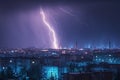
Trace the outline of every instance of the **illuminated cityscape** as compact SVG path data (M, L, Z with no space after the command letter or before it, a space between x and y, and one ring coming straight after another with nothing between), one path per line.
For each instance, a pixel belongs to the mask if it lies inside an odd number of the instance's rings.
M0 49L0 78L3 79L9 79L26 80L116 80L120 79L120 78L118 75L120 75L120 71L119 73L120 67L120 49L93 49L93 50L88 48L84 49L85 48L77 49L43 49L31 48L28 48L24 49Z
M0 0L0 80L120 80L120 19L120 1L102 0Z

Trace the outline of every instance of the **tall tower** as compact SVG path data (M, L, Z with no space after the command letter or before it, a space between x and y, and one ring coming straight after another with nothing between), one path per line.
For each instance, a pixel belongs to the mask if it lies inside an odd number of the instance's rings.
M111 49L112 48L111 41L109 41L108 44L109 49Z
M75 45L75 49L78 49L78 42L76 40Z

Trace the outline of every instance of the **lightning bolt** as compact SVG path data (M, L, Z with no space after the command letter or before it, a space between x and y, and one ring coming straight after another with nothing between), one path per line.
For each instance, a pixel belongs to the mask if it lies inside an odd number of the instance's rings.
M51 25L50 26L49 22L47 22L45 14L43 10L41 9L40 8L40 13L42 17L42 19L44 23L51 33L52 35L51 36L53 40L53 47L54 49L58 49L58 44L57 41L58 43L55 31Z

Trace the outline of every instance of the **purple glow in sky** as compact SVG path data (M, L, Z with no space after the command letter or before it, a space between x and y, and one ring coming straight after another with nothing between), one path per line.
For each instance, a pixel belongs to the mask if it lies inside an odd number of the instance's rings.
M41 8L40 13L42 17L42 19L44 23L51 33L50 37L52 37L53 44L52 42L52 44L54 49L58 49L58 43L55 30L53 28L49 23L50 22L47 22L45 14L43 10Z
M94 48L104 47L108 47L108 44L110 40L112 46L115 47L120 47L120 26L120 20L119 22L120 16L120 6L118 2L110 1L98 1L93 2L89 1L88 2L84 1L79 3L78 1L73 0L73 3L66 1L60 2L57 0L56 1L55 3L50 1L43 3L41 3L41 0L37 1L25 1L21 2L21 0L18 2L19 1L0 2L0 48L32 48L42 48L40 49L58 48L58 46L71 48L74 47L75 42L77 41L78 45L79 48L96 47ZM39 11L41 6L43 10Z

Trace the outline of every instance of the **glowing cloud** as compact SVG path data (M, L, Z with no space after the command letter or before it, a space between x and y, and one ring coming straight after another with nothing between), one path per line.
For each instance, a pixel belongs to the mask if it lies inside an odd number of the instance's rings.
M49 22L47 22L45 14L43 10L41 8L40 13L42 17L42 19L44 23L51 33L51 36L49 37L52 37L53 44L53 48L56 49L58 49L58 44L56 35L55 31L51 25L50 26Z

